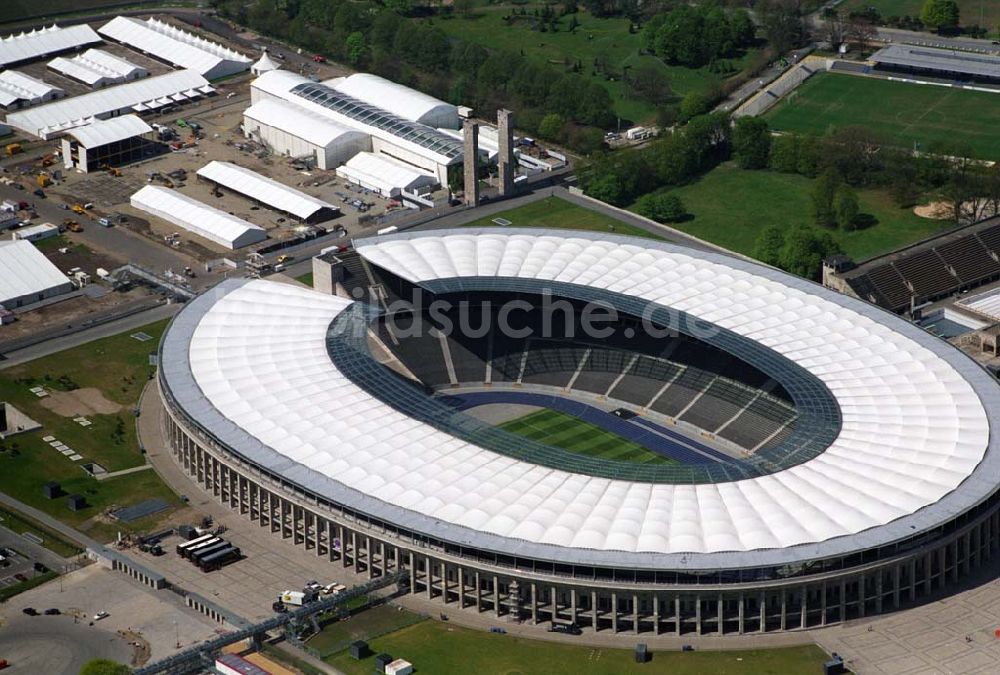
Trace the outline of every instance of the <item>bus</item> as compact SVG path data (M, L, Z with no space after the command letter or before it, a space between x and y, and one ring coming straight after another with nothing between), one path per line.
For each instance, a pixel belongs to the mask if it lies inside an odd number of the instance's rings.
M193 555L204 548L212 546L220 542L221 538L213 536L208 539L186 549L181 554L184 559L192 559Z
M194 546L205 542L214 537L212 534L206 534L181 543L177 545L176 550L177 554L183 556L183 552Z
M223 549L205 557L199 560L198 565L204 573L216 570L229 563L238 560L242 556L239 547L229 546Z
M203 547L192 553L190 560L196 564L204 558L229 546L230 543L220 538L216 543Z

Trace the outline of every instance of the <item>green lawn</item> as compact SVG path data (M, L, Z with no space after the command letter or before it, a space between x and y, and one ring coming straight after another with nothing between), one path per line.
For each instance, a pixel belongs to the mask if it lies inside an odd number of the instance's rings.
M437 621L425 621L408 628L371 640L369 644L373 654L385 652L413 663L416 672L423 673L513 675L531 674L560 675L564 674L609 675L668 673L672 675L792 675L818 673L828 656L818 647L810 646L765 650L710 652L654 651L651 663L635 664L632 650L598 648L540 641L476 631ZM360 661L353 660L347 651L327 659L330 664L348 675L367 675L373 671L374 655ZM641 642L641 636L636 636L636 642Z
M18 513L14 513L8 509L0 508L0 525L19 534L30 533L41 539L44 547L65 558L69 558L82 552L81 548L65 541L57 534L49 530L40 524Z
M312 271L302 275L294 278L298 281L311 287L313 286L313 275Z
M1000 4L994 0L956 0L960 11L960 25L964 26L979 25L985 27L993 33L1000 22ZM877 9L883 18L894 16L900 17L907 16L919 18L920 12L926 0L846 0L841 7L846 11L861 10L871 6Z
M408 611L389 605L382 605L353 614L349 620L338 620L324 626L322 630L308 641L308 647L324 657L332 655L349 647L350 641L363 640L393 632L427 619Z
M0 490L50 514L98 539L112 536L119 529L144 530L168 513L161 513L125 526L111 523L98 517L107 507L133 504L148 498L158 497L175 506L181 505L178 497L162 482L154 471L145 471L101 481L91 478L80 465L94 460L111 472L144 464L135 433L135 420L132 410L153 371L148 364L149 353L154 352L167 322L161 321L120 335L99 340L24 364L0 371L0 400L8 401L42 424L42 429L8 439L0 456ZM122 406L117 412L109 414L87 414L93 425L85 428L67 417L46 408L28 389L38 384L50 390L67 390L70 384L80 388L97 388L108 400ZM73 513L65 506L65 498L49 500L42 496L42 485L51 480L59 481L66 494L84 494L90 507ZM80 462L72 462L42 440L47 435L54 436L84 456ZM129 336L142 331L155 338L141 343ZM113 435L119 418L123 424L124 434L120 440Z
M470 222L464 227L496 227L500 226L493 220L500 218L510 221L510 227L529 228L547 228L607 232L656 239L663 239L644 229L623 222L616 219L556 197L548 197L516 208L505 211Z
M812 226L810 215L810 191L813 180L799 175L762 171L741 170L732 163L725 163L693 183L672 191L680 197L693 219L673 225L695 236L740 253L751 255L758 235L766 227L774 225L784 229L799 225ZM899 209L884 191L862 190L859 194L861 212L873 216L878 222L869 228L852 232L830 231L847 253L858 261L894 250L909 243L925 238L951 226L947 222L921 218L908 209Z
M606 88L611 96L617 114L636 123L648 122L656 114L653 106L637 98L624 98L625 89L620 74L627 65L634 70L644 63L650 63L665 73L672 89L679 97L693 90L703 90L709 82L719 81L719 76L709 72L707 67L696 69L667 65L654 56L640 53L640 32L629 33L629 21L624 18L596 18L581 9L576 15L579 26L573 33L568 32L571 16L559 18L556 33L531 30L529 21L524 20L508 25L502 18L516 8L524 7L530 14L538 4L517 5L504 4L477 7L468 15L435 20L435 24L451 36L480 44L491 49L502 47L559 68L579 62L582 66L581 74L592 78ZM594 57L603 57L616 77L610 82L603 73L593 73ZM742 69L752 56L752 52L739 59L731 60L735 68Z
M503 430L576 453L609 460L646 464L672 464L677 463L672 460L569 414L550 410L540 410L499 425Z
M916 142L923 151L938 142L956 143L969 146L974 156L986 159L1000 159L1000 134L995 133L1000 123L1000 94L987 93L900 82L836 73L818 73L765 115L772 128L777 130L821 134L836 126L863 125L900 146L911 147Z

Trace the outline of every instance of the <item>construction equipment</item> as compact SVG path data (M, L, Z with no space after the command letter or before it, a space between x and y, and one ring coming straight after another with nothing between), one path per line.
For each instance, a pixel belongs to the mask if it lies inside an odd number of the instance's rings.
M63 220L63 224L64 228L68 231L78 233L83 231L83 227L76 221L68 218Z
M24 152L23 147L18 143L10 143L5 146L5 154L9 157L14 155L20 153Z
M71 207L71 210L75 213L81 215L85 215L86 211L82 205L78 203L74 203Z
M56 159L54 154L48 154L42 158L41 163L42 167L47 167L51 166L56 163Z
M284 263L292 259L294 257L292 256L287 254L283 254L278 256L277 261L279 263Z
M52 183L52 181L48 174L44 172L40 172L36 177L36 183L38 187L43 188L50 186Z

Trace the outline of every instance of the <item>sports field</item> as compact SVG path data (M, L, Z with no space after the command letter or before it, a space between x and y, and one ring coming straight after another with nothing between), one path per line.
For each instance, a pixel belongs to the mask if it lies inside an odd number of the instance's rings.
M547 228L607 232L656 239L663 239L648 231L623 222L616 219L556 197L547 197L542 199L468 223L464 227L497 227L502 224L493 221L500 219L508 221L510 227Z
M553 410L541 410L498 426L503 430L576 453L604 459L646 464L674 464L674 461L571 415Z
M1000 124L1000 94L970 91L929 85L920 85L835 73L820 73L811 78L764 116L775 130L822 134L832 128L853 125L863 125L900 146L911 147L917 142L920 150L928 150L937 143L964 145L971 149L973 156L985 159L1000 159L1000 135L996 131Z

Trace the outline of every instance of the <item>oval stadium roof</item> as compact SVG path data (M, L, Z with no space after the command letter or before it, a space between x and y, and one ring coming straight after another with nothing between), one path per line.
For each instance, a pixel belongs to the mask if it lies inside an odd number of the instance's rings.
M650 484L583 475L518 460L472 444L408 417L371 395L340 372L327 352L328 327L352 303L348 300L269 281L229 281L183 310L168 332L163 348L163 375L174 399L200 426L254 462L332 500L447 541L580 564L678 565L694 569L786 563L879 546L937 526L995 492L999 453L986 410L1000 404L1000 389L979 366L947 344L886 312L773 269L711 253L613 235L503 229L416 233L354 242L360 255L373 264L417 284L458 278L551 281L611 291L682 311L756 342L795 362L825 384L841 406L842 430L825 452L793 467L751 479L703 484Z

